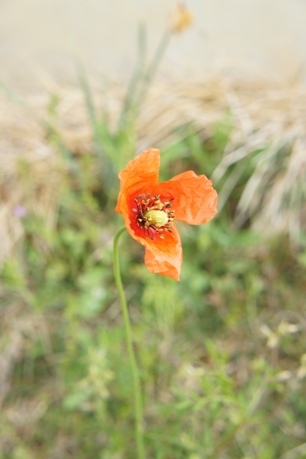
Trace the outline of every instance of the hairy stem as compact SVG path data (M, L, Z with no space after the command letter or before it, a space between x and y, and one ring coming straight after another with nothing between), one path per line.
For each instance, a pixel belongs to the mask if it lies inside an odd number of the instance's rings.
M119 258L119 240L125 229L123 226L117 233L114 239L113 252L113 259L114 275L119 297L124 322L126 342L130 364L133 380L134 404L135 428L135 436L137 448L137 459L145 459L143 416L142 397L139 371L133 346L132 334L128 308L126 298L124 292L121 276Z

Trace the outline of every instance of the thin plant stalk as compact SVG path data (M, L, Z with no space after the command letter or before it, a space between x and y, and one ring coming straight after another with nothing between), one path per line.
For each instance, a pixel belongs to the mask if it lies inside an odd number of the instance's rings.
M161 61L170 41L172 35L168 28L164 33L160 42L153 57L152 61L143 79L142 83L143 85L140 92L138 99L139 105L142 102L157 70Z
M119 241L120 237L125 231L125 227L121 227L118 231L114 238L113 251L113 259L114 275L124 321L125 333L127 348L133 380L134 404L135 428L135 436L137 448L137 459L145 459L144 433L143 422L143 414L142 397L140 381L140 376L133 345L132 334L128 308L126 298L124 292L121 276L119 258Z
M119 129L122 129L127 117L133 109L137 97L136 92L137 94L138 87L143 77L143 70L145 66L146 42L146 29L142 23L139 28L138 41L138 54L139 54L137 67L131 79L123 105L121 112L118 127L119 125Z
M144 70L144 59L146 48L145 30L141 27L140 32L140 43L139 50L140 48L139 57L139 64L133 77L124 103L119 122L119 127L122 127L127 118L131 117L132 119L136 119L138 113L141 105L144 99L161 61L165 51L167 48L172 34L168 29L165 31L149 65L147 71Z

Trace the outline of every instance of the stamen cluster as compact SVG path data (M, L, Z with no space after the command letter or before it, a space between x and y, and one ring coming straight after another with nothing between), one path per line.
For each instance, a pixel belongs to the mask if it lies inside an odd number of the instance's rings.
M174 218L175 212L172 208L171 202L174 198L164 201L160 201L160 195L151 196L151 193L143 194L134 199L137 207L133 209L136 214L136 222L139 227L144 230L146 236L150 237L154 241L157 237L164 238L163 232L165 231L172 232L171 228Z

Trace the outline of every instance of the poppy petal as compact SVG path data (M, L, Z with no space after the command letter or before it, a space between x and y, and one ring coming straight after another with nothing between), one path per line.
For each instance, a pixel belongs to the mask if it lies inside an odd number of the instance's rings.
M180 275L182 260L182 249L180 237L175 227L173 227L171 233L165 234L165 239L161 239L154 241L147 239L142 241L142 244L146 247L145 258L145 264L148 270L151 272L170 277L176 280L180 280Z
M121 213L122 200L125 200L127 196L133 195L139 191L139 193L143 190L144 184L148 188L157 184L159 175L160 157L160 153L158 149L151 148L144 152L129 162L126 168L119 173L119 178L121 182L120 191L116 211Z
M188 171L174 177L167 182L164 182L157 184L161 194L169 194L173 197L172 206L175 211L175 220L183 221L193 225L197 225L205 223L213 218L217 212L217 203L218 197L217 192L213 189L211 180L210 180L204 175L197 176L193 171Z
M159 236L156 240L152 240L148 237L145 237L133 228L132 228L129 215L129 210L127 201L123 201L122 213L127 230L131 237L137 241L137 242L145 247L145 263L149 271L155 273L170 277L178 281L179 279L182 261L182 249L180 237L177 229L173 226L171 229L171 233L167 231L163 232L163 239Z

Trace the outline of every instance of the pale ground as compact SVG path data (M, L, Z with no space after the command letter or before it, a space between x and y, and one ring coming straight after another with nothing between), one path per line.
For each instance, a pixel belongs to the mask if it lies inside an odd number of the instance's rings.
M88 73L100 77L104 76L123 80L128 77L136 61L137 49L137 26L141 21L147 25L149 55L158 43L176 2L170 0L0 0L0 81L13 87L20 86L32 87L51 76L59 81L70 82L75 80L77 63L82 63ZM165 56L160 73L167 78L177 77L200 78L213 73L239 77L255 77L274 78L278 80L299 78L305 82L306 42L306 0L186 0L185 4L194 12L194 25L182 34L174 37Z

